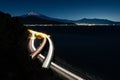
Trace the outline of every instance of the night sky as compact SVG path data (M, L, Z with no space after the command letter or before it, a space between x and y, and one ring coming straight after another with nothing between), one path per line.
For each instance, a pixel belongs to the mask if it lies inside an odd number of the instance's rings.
M3 12L9 13L13 16L17 16L25 14L32 11L36 12L52 17L65 19L76 20L83 18L98 18L107 19L115 21L120 21L120 0L0 0L0 11L4 11Z

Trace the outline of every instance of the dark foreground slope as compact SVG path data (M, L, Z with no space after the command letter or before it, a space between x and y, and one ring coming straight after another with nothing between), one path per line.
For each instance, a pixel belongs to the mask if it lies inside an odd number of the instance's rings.
M36 60L34 60L34 61L30 59L27 48L27 40L28 34L27 29L20 24L19 23L16 18L10 18L12 17L8 14L5 14L1 12L0 13L0 73L1 75L0 80L31 80L61 80L54 75L53 74L51 70L44 70L41 68L41 64Z

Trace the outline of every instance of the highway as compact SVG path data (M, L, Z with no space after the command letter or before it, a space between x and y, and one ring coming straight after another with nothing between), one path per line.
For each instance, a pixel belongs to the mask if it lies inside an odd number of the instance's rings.
M33 35L30 37L30 38L28 46L29 49L32 54L31 53L32 59L35 58L36 54L37 56L37 57L40 61L41 62L43 63L42 67L45 68L49 68L49 67L54 71L55 71L59 74L70 80L85 80L85 79L69 71L57 64L53 62L52 63L52 59L54 50L52 39L51 41L50 36L44 33L34 31L29 29L28 31ZM47 42L48 39L49 47L48 53L46 57L39 53L41 52L41 51L44 47ZM36 39L37 36L39 39L43 38L43 40L39 47L38 46L37 50L34 44L34 40Z

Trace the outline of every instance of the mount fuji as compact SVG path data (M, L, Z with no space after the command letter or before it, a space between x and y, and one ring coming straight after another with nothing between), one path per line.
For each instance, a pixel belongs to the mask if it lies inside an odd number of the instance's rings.
M67 23L72 23L72 21L63 19L53 18L39 13L34 12L30 12L26 14L21 16L17 16L17 17L19 20L21 22L25 24L35 24L33 23L38 24L50 23L53 24L57 24L61 23L59 24L64 23L62 24Z

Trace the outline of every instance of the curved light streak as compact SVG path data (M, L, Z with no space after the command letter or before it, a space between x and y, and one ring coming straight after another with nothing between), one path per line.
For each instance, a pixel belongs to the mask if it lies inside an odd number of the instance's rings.
M31 55L32 57L32 59L41 51L44 46L46 42L46 39L45 38L47 38L49 43L49 48L48 53L43 63L42 67L45 68L49 68L50 63L52 59L54 47L53 49L53 43L49 36L47 34L34 31L29 29L28 31L31 33L32 33L32 37L30 38L32 39L31 43L33 50L31 49L29 50L36 51ZM44 40L42 44L38 49L40 50L36 50L36 47L35 49L34 43L35 35L39 38L43 38L45 39ZM31 47L30 46L30 48L31 48Z
M34 51L31 55L32 59L40 52L41 52L41 51L44 47L47 41L45 37L42 43L41 43L37 50L36 49L36 48L34 47L32 48L35 48L34 50L35 52ZM33 42L32 45L34 44ZM35 50L36 50L37 51L35 51Z
M32 53L33 52L37 50L36 49L34 45L35 33L32 33L32 36L30 37L29 46L28 47Z
M47 56L44 61L42 67L45 68L49 68L49 66L53 56L53 51L54 49L52 40L48 37L47 37L49 44L49 50Z
M80 77L77 75L69 71L55 63L50 61L51 63L50 64L50 68L60 74L67 78L67 79L72 80L86 80L84 78ZM36 49L34 45L34 40L35 38L34 37L30 39L29 44L29 48L31 52L35 51L39 52L39 49ZM40 54L36 57L44 64L45 60L49 58L45 58L42 54ZM51 38L50 40L47 36L46 38L48 39L50 45L53 45L52 40L51 42ZM52 53L52 51L51 51L53 48L53 46L49 46L49 50L50 49L48 52ZM48 64L50 63L45 63ZM47 54L47 56L48 56L48 55Z
M33 32L32 37L33 37L32 42L32 46L34 51L37 49L34 47L34 43L35 35Z
M69 71L64 68L53 62L51 62L50 67L51 69L55 71L59 74L60 74L70 80L86 80L84 78L80 77L77 75ZM36 57L42 62L43 62L45 58L42 54L40 54Z
M86 80L82 78L69 71L64 68L53 62L50 63L50 68L58 73L62 75L70 80ZM43 63L44 62L45 58L42 54L40 54L36 57Z

